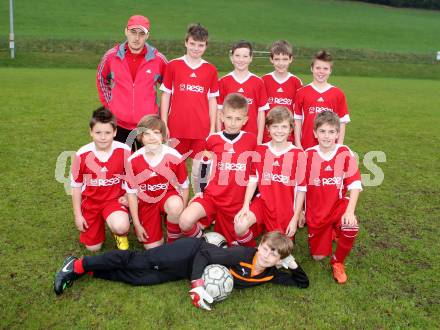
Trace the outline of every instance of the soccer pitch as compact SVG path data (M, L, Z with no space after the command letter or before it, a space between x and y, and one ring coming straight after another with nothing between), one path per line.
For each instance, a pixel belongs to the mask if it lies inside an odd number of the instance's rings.
M362 157L372 149L386 153L386 163L375 162L384 173L383 183L376 187L366 187L357 206L362 228L356 246L347 261L349 281L345 286L337 286L332 280L328 264L312 262L308 255L305 230L299 232L294 254L310 277L310 288L304 290L268 285L244 291L234 291L230 298L216 306L210 313L195 309L187 297L188 283L183 281L151 287L131 287L123 284L87 279L78 282L61 297L56 297L52 290L53 276L65 256L87 254L79 245L71 211L70 196L65 194L63 185L55 180L55 163L61 152L74 150L88 142L88 120L91 110L98 104L94 83L95 70L45 69L0 69L0 100L2 152L0 166L4 196L1 200L2 220L0 224L1 266L0 289L1 328L201 328L295 328L436 328L440 323L438 302L440 298L438 274L440 270L439 244L439 170L438 159L440 139L436 131L440 121L440 105L437 93L440 88L440 81L383 78L335 77L334 83L346 91L352 119L347 131L347 144ZM113 249L113 239L107 238L104 250ZM131 247L140 248L131 232ZM361 173L373 175L366 167L361 167Z
M245 329L330 329L440 329L440 254L440 175L439 155L440 99L440 64L426 63L416 64L410 58L439 50L440 12L389 8L348 1L318 0L268 1L166 1L88 1L47 0L38 2L15 1L17 58L9 61L5 42L8 30L7 1L0 2L0 136L1 210L0 233L0 329L78 328L83 329L149 328L166 329L230 328ZM358 203L357 212L361 223L359 236L347 263L348 283L342 287L334 283L328 263L313 262L308 255L306 230L300 230L297 236L294 254L310 278L310 287L304 290L268 285L242 291L235 290L229 298L215 306L212 312L199 311L190 304L187 280L149 287L133 287L119 283L87 279L78 281L60 297L55 296L52 286L53 277L66 256L89 254L78 244L78 233L74 224L70 197L64 192L69 163L56 162L63 153L72 152L89 142L88 123L91 113L99 104L95 84L95 68L103 50L86 48L95 41L122 39L127 18L134 13L144 13L152 20L152 38L182 46L186 26L191 22L200 22L208 27L213 43L226 43L243 38L263 44L284 37L300 48L334 47L336 60L331 83L343 89L346 94L352 122L347 126L346 143L359 155L361 172L366 180L379 181L377 186L365 186ZM370 51L383 53L381 63L362 58L338 60L338 55L345 49L364 55ZM304 83L310 83L309 58L298 58L293 65L293 72L298 73ZM211 60L225 70L229 65L228 60L217 55ZM381 157L372 159L376 169L364 166L364 160L374 152ZM403 55L410 62L402 63L387 56L388 52ZM108 235L103 251L114 249L113 239ZM142 249L131 231L130 240L131 248ZM271 66L256 66L258 75L271 70Z

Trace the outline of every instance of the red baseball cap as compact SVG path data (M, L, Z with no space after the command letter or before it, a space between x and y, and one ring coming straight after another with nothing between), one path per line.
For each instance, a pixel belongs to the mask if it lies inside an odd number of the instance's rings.
M134 15L130 17L127 24L127 29L129 29L138 28L142 30L146 33L148 33L150 28L150 23L148 18L141 15Z

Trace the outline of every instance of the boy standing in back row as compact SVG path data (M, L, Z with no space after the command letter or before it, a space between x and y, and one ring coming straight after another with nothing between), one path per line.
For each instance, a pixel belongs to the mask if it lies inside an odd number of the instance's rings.
M202 59L208 43L208 31L199 24L189 25L185 41L186 55L171 61L167 67L161 88L163 92L161 99L161 117L167 126L171 138L176 138L179 142L175 148L183 155L190 152L189 156L193 159L192 178L193 189L195 193L200 191L199 182L199 174L200 162L195 156L204 150L205 140L209 134L215 132L217 105L216 97L218 96L218 75L215 66Z
M292 46L285 40L278 40L273 43L270 49L270 60L274 67L274 71L263 76L262 79L264 82L268 98L268 102L270 109L276 106L286 106L293 114L293 110L295 98L298 89L302 88L302 81L296 76L289 72L289 65L294 61ZM264 130L263 143L265 143L271 140L268 130ZM293 132L289 137L289 141L294 142Z
M252 133L257 136L257 143L261 143L263 139L265 120L265 111L269 109L266 92L262 79L249 71L249 66L252 61L253 48L250 42L242 40L233 45L230 52L230 58L235 70L220 79L219 84L220 94L218 98L218 107L221 112L224 100L229 93L240 93L248 100L248 120L246 124L243 128L244 131Z
M328 80L332 71L333 62L330 54L324 50L320 50L314 57L311 65L311 69L313 76L313 82L298 90L295 100L295 105L294 109L295 115L295 127L294 132L296 145L304 150L319 144L313 132L314 120L319 113L326 111L331 111L337 114L340 119L340 129L337 144L343 144L345 133L345 126L350 120L345 96L342 90L328 83Z

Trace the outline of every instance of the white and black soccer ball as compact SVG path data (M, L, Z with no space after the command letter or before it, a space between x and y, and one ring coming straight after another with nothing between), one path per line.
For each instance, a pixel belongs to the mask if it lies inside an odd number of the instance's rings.
M214 302L222 301L228 297L231 293L233 289L234 281L232 276L226 267L218 264L212 264L205 267L202 277L204 284L205 289L213 298Z
M227 248L227 243L226 238L222 235L216 232L206 232L205 234L204 232L203 239L207 242L213 244L219 247L226 248Z

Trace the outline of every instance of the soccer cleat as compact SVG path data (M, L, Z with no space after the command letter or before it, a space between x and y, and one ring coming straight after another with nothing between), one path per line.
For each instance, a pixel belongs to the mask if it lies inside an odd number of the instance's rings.
M120 250L128 250L129 248L129 242L127 236L123 236L115 235L114 233L113 237L114 236L117 248Z
M72 285L73 281L79 277L78 275L74 273L74 263L77 258L73 256L70 256L65 259L61 268L55 276L54 285L54 290L57 295L62 294L66 287Z
M338 282L338 284L344 284L347 280L348 279L346 274L344 264L340 263L334 263L330 266L332 266L333 272L333 276L336 282Z

